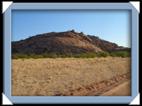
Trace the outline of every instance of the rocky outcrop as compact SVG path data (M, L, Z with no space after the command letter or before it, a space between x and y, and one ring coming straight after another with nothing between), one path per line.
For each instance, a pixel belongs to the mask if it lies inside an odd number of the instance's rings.
M90 52L95 52L110 51L120 49L118 48L124 49L124 47L121 47L114 43L109 42L98 38L99 37L89 35L85 35L83 32L79 33L74 31L75 30L70 30L72 31L60 32L53 32L41 34L34 36L28 38L23 40L12 42L12 53L17 53L28 54L35 53L33 54L51 53L57 53L64 54L73 53L71 54Z

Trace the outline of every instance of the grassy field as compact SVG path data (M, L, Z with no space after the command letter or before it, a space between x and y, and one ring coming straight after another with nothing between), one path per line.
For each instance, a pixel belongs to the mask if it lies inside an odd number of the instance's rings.
M99 58L50 58L28 59L13 59L12 62L12 95L19 96L33 96L31 95L40 96L54 96L67 95L65 96L72 95L87 95L91 92L96 92L100 91L101 93L101 89L106 87L108 90L108 86L113 85L115 84L113 83L117 83L120 81L122 82L130 79L131 78L126 75L131 73L130 72L130 58L128 57L123 58L119 57L101 57ZM97 93L91 94L94 95L98 95ZM109 89L113 89L110 86ZM91 88L88 87L90 86Z

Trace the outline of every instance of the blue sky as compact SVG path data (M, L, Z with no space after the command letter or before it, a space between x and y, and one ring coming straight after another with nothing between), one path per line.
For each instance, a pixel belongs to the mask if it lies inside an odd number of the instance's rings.
M130 36L131 32L130 27L130 12L125 10L117 11L108 11L102 10L94 11L96 10L88 11L72 11L61 11L57 10L43 11L32 11L16 10L12 12L12 41L15 41L27 38L27 37L42 33L53 32L51 31L58 32L65 31L73 29L78 32L83 32L86 34L98 36L100 38L116 43L121 46L130 47Z

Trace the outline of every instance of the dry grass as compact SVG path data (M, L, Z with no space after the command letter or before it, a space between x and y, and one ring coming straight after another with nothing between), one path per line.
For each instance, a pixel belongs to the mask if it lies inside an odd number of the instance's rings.
M108 58L83 58L85 59L79 58L58 58L54 59L50 58L40 59L13 59L12 62L12 95L20 96L25 95L29 96L32 95L38 96L40 95L51 96L56 95L69 94L69 92L75 89L82 88L85 86L90 85L93 83L97 83L103 81L111 79L113 77L121 75L128 73L130 73L130 58L110 57L106 57Z

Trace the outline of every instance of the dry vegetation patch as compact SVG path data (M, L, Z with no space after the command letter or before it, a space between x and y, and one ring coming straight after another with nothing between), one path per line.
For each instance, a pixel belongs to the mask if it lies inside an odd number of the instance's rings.
M114 77L128 73L130 73L130 58L113 57L109 57L105 58L100 58L55 58L29 59L13 59L12 62L12 95L19 96L17 95L21 96L23 95L30 96L34 95L37 96L42 95L47 96L60 95L64 94L65 95L71 95L73 94L69 93L75 89L78 89L78 91L85 86L90 85L94 83L99 83L99 82L112 79ZM87 93L87 91L83 91L83 95ZM78 93L78 95L82 95L82 93ZM82 92L81 89L80 92Z

